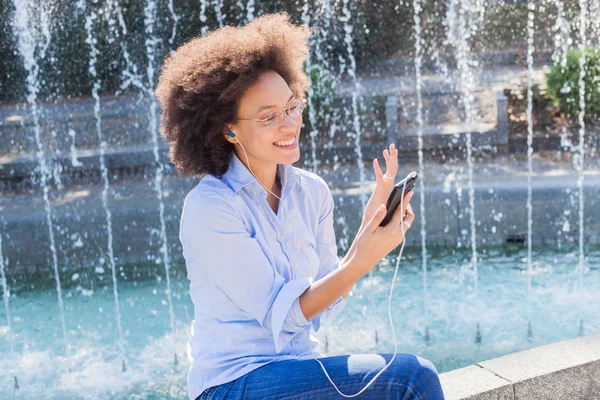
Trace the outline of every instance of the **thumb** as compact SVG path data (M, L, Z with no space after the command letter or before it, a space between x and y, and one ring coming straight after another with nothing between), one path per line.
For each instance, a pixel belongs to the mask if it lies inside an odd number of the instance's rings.
M382 203L378 208L373 216L365 228L369 232L374 232L379 226L385 217L386 213L386 206Z

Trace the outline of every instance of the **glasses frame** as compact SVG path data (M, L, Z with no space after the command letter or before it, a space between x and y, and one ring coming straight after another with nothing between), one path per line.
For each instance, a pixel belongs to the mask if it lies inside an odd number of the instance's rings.
M265 127L271 126L271 123L275 121L275 118L271 119L274 113L273 117L279 117L280 122L283 118L283 113L285 112L287 116L294 118L301 116L303 112L306 107L307 103L306 99L297 98L292 101L291 104L279 110L271 112L267 118L263 119L236 118L234 119L238 120L243 120L259 122ZM298 116L293 116L289 114L290 109L296 105L298 105L300 109Z

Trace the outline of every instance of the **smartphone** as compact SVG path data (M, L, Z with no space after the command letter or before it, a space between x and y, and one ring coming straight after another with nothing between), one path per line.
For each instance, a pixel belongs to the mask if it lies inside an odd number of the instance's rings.
M387 213L386 216L380 224L381 227L387 225L392 218L394 213L396 209L400 204L404 195L414 189L418 175L415 171L409 173L406 178L394 185L386 204ZM404 191L402 190L404 186Z

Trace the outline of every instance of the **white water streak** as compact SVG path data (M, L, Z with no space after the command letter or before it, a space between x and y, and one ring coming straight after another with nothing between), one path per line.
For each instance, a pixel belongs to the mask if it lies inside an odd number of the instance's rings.
M343 0L343 17L339 19L344 22L344 30L345 34L344 39L350 63L347 72L353 80L354 88L352 95L352 110L354 134L354 148L356 155L359 172L361 209L365 209L366 201L365 185L366 177L360 140L361 134L361 129L359 111L359 102L360 84L357 79L356 72L356 63L352 44L353 40L352 33L354 27L350 23L351 13L348 7L348 0Z
M94 108L95 126L100 146L100 154L99 158L101 173L103 181L103 187L101 195L103 209L105 213L105 218L107 234L107 248L112 276L114 301L119 340L119 348L121 352L122 360L126 360L122 330L121 317L116 270L116 266L113 247L113 234L111 213L108 207L107 201L109 186L108 173L105 162L106 141L104 139L102 131L101 108L99 93L101 89L101 82L97 75L96 67L97 59L99 52L96 46L97 41L93 32L93 27L97 17L95 12L91 11L86 17L85 27L87 36L86 41L90 49L90 58L88 64L88 71L93 81L92 92L92 96L94 99Z
M533 63L534 41L534 16L535 4L530 0L528 4L527 27L527 107L526 111L527 129L527 164L528 168L527 179L527 201L526 205L527 209L527 272L528 280L527 287L528 309L528 320L531 324L531 295L532 273L532 186L533 164L533 120L532 116L533 108Z
M147 92L150 99L150 131L152 136L153 152L157 167L155 173L154 188L159 204L159 212L161 244L160 250L165 269L165 274L167 286L166 294L167 294L169 308L171 331L175 332L175 319L172 300L170 273L171 262L168 247L166 231L165 215L162 185L164 166L160 159L158 147L157 106L157 102L152 90L155 78L156 50L156 43L159 41L154 32L154 28L156 20L156 1L147 1L144 11L145 15L146 49L148 59L147 70L148 87Z
M247 22L249 22L254 19L254 17L255 5L254 0L248 0L246 7L247 14L246 17Z
M10 316L9 297L9 291L5 273L5 265L3 251L2 235L0 233L0 282L2 287L3 293L3 300L5 311L5 315L7 323L8 329L10 330L12 329Z
M588 23L591 28L592 37L590 42L598 44L600 41L600 0L591 0L589 9L588 10ZM591 145L589 150L590 158L594 158L598 150L598 145Z
M553 0L557 10L557 18L553 29L554 31L554 46L555 48L552 57L555 64L560 63L562 73L566 70L567 60L567 54L569 50L570 30L569 22L566 18L564 8L564 4L562 0ZM561 141L569 145L567 146L572 147L572 143L568 139L567 129L566 124L563 124L561 134Z
M76 142L76 131L69 127L68 134L71 138L70 155L71 153L71 165L74 167L80 167L84 164L80 162L78 158L78 151L75 144Z
M331 28L334 11L330 0L319 0L317 3L317 14L318 18L317 29L315 33L316 37L314 47L314 53L316 60L323 68L324 75L318 83L325 94L329 90L334 93L336 89L336 84L339 80L339 76L334 73L333 68L325 52L329 43L337 41L337 33ZM339 120L339 107L333 107L333 96L322 96L322 109L328 109L329 113L322 115L325 125L329 125L328 140L324 147L329 149L333 148L333 140L338 129L337 121ZM332 158L334 171L338 168L337 162L338 156L335 151ZM330 82L331 86L328 90L326 81Z
M40 114L37 102L40 82L38 78L39 68L35 58L36 40L32 31L29 4L24 1L13 0L15 11L13 26L20 54L23 58L24 66L27 73L27 102L30 107L33 120L35 144L37 148L36 155L39 165L40 181L43 192L44 205L50 243L55 281L58 299L59 311L65 347L68 351L68 344L60 277L58 267L57 251L55 241L51 206L49 198L49 187L47 180L50 174L46 161L41 134L41 129L39 120Z
M579 257L578 268L579 286L580 292L583 288L584 262L584 190L584 169L585 147L585 88L585 73L587 37L586 33L587 25L587 7L586 0L579 0L580 11L579 32L580 38L579 47L581 54L579 61L580 74L579 75L579 105L581 110L578 115L579 129L579 137L578 154L579 156L577 185L579 193Z
M202 24L201 30L201 34L202 36L206 36L208 32L207 18L206 14L207 4L208 0L200 0L200 11L199 18Z
M128 31L125 22L120 5L116 0L108 0L106 4L106 13L109 15L109 22L112 18L110 16L115 15L119 23L120 30L115 28L112 24L109 23L109 41L114 37L115 38L120 39L120 46L125 63L125 68L122 72L120 88L121 91L125 90L131 85L141 90L145 90L141 75L138 71L137 66L132 60L127 48L125 39L128 35Z
M174 7L173 0L168 0L167 6L172 20L173 20L173 25L171 37L169 39L170 48L174 51L174 40L176 36L177 29L177 25L180 18L175 12Z
M476 237L476 218L473 177L472 136L470 128L476 120L475 99L474 91L475 87L474 76L471 70L470 53L468 40L475 35L478 28L477 20L481 19L482 10L478 8L482 5L477 2L455 0L450 3L448 10L448 40L456 49L456 58L462 102L469 131L466 134L466 144L468 171L468 182L471 247L472 252L471 261L471 268L473 273L475 297L478 297L478 259Z
M219 27L220 28L224 26L224 16L222 12L223 4L223 0L212 0L213 9L214 9Z
M420 15L422 8L420 0L413 0L413 14L415 34L415 63L416 85L417 107L417 124L418 146L419 179L420 201L420 213L419 217L421 225L421 244L422 266L423 279L424 301L424 313L427 319L429 298L428 293L427 259L426 236L426 225L424 172L423 141L423 117L422 112L423 108L422 95L422 78L421 74L422 64L422 54L421 20Z
M40 25L39 27L43 36L45 40L40 50L39 57L43 59L49 46L51 42L51 32L50 28L52 11L53 7L53 3L49 1L44 1L39 4L40 10Z
M318 162L316 152L316 137L318 133L317 126L317 118L314 101L315 93L314 87L312 86L318 83L312 81L313 72L313 68L317 68L318 66L313 67L310 51L306 63L306 67L309 78L309 85L307 102L309 114L309 121L311 125L311 130L309 133L311 144L312 166L312 171L317 174ZM305 0L302 9L302 13L301 17L304 27L309 28L310 24L309 5L309 1ZM313 48L314 43L311 43L310 47ZM316 80L320 80L319 76Z

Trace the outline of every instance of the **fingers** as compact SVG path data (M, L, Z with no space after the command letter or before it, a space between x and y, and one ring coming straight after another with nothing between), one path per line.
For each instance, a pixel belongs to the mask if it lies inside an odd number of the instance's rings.
M373 161L373 169L375 173L377 182L378 181L380 181L384 179L384 176L382 171L379 165L378 159L376 157Z
M385 149L383 152L383 155L386 162L386 171L385 175L393 179L395 178L397 172L398 166L398 151L393 143L389 145L389 149Z
M405 221L408 225L408 227L410 227L415 219L415 217L414 213L410 204L409 203L407 209L406 207L406 212L403 221Z
M371 233L375 231L379 226L385 217L386 213L386 206L382 203L378 208L369 222L364 229L368 231L367 232Z
M401 205L403 208L402 215L405 215L406 213L407 208L410 207L410 202L413 196L414 192L412 190L406 194L403 199L401 203Z
M394 180L398 169L398 151L395 146L395 144L390 144L388 149L384 149L382 153L384 158L386 162L386 171L385 175L382 171L377 158L373 159L373 167L376 177L376 181L381 181L385 179L389 179Z
M389 225L393 226L398 227L406 217L407 213L412 213L412 209L409 203L412 197L414 192L411 191L405 195L403 200L394 213L393 217L389 224ZM412 220L407 220L408 223L412 223ZM414 221L414 215L413 218Z
M401 222L405 213L406 205L407 204L406 195L403 201L404 201L404 210L401 205L398 206L394 212L393 216L391 220L387 226L397 227Z

